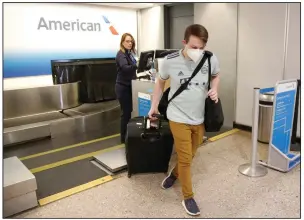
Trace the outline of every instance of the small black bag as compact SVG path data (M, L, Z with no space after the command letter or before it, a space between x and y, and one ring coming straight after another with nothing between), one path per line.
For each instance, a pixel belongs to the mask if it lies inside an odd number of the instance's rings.
M208 96L205 101L205 112L204 123L206 132L217 132L220 130L223 125L224 121L224 116L220 99L218 97L218 102L216 103ZM208 59L209 70L208 71L208 91L210 90L211 78L211 65L210 56Z
M169 101L169 97L170 87L164 92L158 106L158 110L161 115L163 115L164 119L168 120L167 117L167 109L170 102L183 91L186 89L189 83L196 75L200 70L204 64L208 57L210 60L210 58L213 54L211 52L207 51L206 50L203 57L195 69L191 76L185 83L181 84L181 85L178 89L173 95Z

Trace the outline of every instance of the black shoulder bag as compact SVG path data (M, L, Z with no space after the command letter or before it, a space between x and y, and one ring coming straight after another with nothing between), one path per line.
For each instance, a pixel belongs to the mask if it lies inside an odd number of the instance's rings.
M203 57L197 66L189 79L178 88L178 89L173 95L169 101L169 98L168 98L170 90L170 87L164 92L158 106L158 110L161 115L163 115L164 119L167 120L167 110L169 103L183 91L187 88L189 83L197 74L209 56L209 58L213 55L211 52L207 51L206 50Z
M224 116L220 99L218 97L218 102L216 103L208 96L205 101L205 114L204 123L206 132L218 132L221 128L223 126L224 120ZM212 57L208 57L208 63L209 67L208 74L208 91L210 90L211 78L211 63L210 58Z

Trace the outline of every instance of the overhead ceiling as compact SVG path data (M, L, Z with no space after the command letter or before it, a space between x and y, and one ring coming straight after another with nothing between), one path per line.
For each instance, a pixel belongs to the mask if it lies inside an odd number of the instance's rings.
M89 4L100 5L116 7L121 7L133 9L141 9L148 8L160 5L163 5L167 3L126 3L120 2L122 3L86 3Z

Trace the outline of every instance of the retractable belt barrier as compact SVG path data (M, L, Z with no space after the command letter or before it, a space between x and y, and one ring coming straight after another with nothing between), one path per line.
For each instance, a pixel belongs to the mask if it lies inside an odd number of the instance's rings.
M260 89L258 88L254 88L253 111L252 133L252 149L251 162L239 166L239 172L244 175L251 177L256 177L265 176L268 172L267 168L257 163L257 150L258 144L257 146L258 127L259 107L259 101Z
M298 152L297 154L290 152L290 149L292 133L297 92L297 80L285 80L277 82L276 87L263 89L254 88L253 112L252 135L252 149L251 162L239 166L239 172L250 177L258 177L265 176L268 172L267 167L283 172L287 172L298 165L300 162L300 155ZM274 99L270 138L268 156L268 161L258 161L257 157L258 149L257 142L259 111L259 100L260 94L270 93L268 92L274 92Z

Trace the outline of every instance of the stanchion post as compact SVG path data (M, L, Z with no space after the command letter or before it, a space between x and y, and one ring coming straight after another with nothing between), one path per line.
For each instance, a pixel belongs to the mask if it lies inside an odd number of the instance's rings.
M251 168L255 170L257 162L257 155L258 151L257 147L258 129L259 111L259 101L260 89L256 88L254 90L254 97L253 108L252 127L252 151Z
M254 88L253 104L253 108L252 135L252 148L251 163L247 163L239 166L239 172L244 175L251 177L258 177L265 176L268 172L267 168L259 164L257 164L257 159L258 147L257 142L258 130L259 110L259 101L260 89L258 88Z

